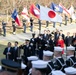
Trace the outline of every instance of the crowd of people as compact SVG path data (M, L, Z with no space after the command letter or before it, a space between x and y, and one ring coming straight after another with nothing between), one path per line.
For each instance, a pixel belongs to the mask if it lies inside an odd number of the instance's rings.
M18 45L18 41L15 41L14 47L12 47L11 42L8 42L8 44L6 48L5 47L3 54L7 57L5 58L19 63L22 63L17 60L21 60L18 58L20 57L24 64L27 66L24 71L24 75L52 75L50 74L54 75L55 72L52 71L55 71L60 70L57 72L61 73L59 72L63 73L67 73L68 75L73 72L72 71L71 69L75 69L74 71L75 71L74 73L76 74L76 56L75 57L76 53L75 55L76 45L76 33L73 33L72 37L71 35L70 37L70 32L67 32L67 33L66 37L61 29L60 31L56 29L56 31L50 32L50 30L44 30L44 33L43 34L39 34L36 38L35 33L33 33L31 38L29 39L31 40L27 39L26 39L24 43L22 45ZM66 58L63 57L63 53L64 55L66 52ZM70 70L71 71L67 72L68 70L66 69L70 68ZM21 52L23 49L23 54L21 54ZM57 75L56 73L55 75ZM62 73L61 75L63 75Z

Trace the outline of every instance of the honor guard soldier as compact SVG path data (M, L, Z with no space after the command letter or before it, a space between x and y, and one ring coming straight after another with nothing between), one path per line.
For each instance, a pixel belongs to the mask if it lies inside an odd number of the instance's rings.
M43 51L43 60L47 62L48 62L47 69L47 75L50 75L52 70L54 70L54 65L52 61L53 56L53 52L49 51Z
M66 75L66 74L59 70L55 70L57 71L52 71L52 74L50 75Z
M6 54L6 59L13 60L13 53L11 45L11 42L8 42L8 44L3 53L5 56Z
M32 75L47 75L46 71L48 62L42 60L38 60L36 61L32 61L32 72L31 70Z
M66 74L67 75L76 75L76 68L72 67L68 67L64 69Z
M55 59L53 63L54 63L55 70L60 70L64 72L65 62L63 58L62 57L62 52L63 48L59 47L54 47L54 53Z
M36 38L37 47L38 45L39 54L38 54L40 59L43 59L43 50L45 50L45 40L41 37L43 37L42 34L38 34L40 35Z
M66 65L66 67L70 67L71 66L76 67L76 58L74 57L75 47L71 46L68 46L67 49L67 53L66 51L67 56Z
M33 32L33 21L34 21L32 17L30 19L30 31Z
M16 25L14 19L12 22L13 32L14 35L16 31Z
M19 57L20 57L20 50L18 46L18 42L16 40L13 48L13 60L17 62Z
M36 43L35 32L34 34L33 32L32 37L30 40L30 44L33 48L32 53L32 55L35 55Z
M24 31L22 32L26 33L26 20L24 19L22 20L23 24L23 27Z
M6 24L8 24L4 22L4 21L3 19L2 23L3 35L4 36L6 36Z
M23 45L24 55L26 58L30 56L31 56L31 54L33 49L29 42L28 38L26 41L25 39L25 43L27 44Z

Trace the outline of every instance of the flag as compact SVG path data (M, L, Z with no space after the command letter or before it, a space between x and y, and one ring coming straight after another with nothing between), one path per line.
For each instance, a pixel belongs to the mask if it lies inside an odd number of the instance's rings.
M71 4L71 6L68 11L70 13L71 17L74 12L74 8Z
M51 3L51 7L50 8L55 11L58 12L62 13L63 12L63 8L58 5L54 3Z
M56 13L56 12L51 9L46 7L40 6L40 20L43 20L55 22L60 22L61 24L62 20L62 17Z
M18 25L19 26L21 26L21 24L18 14L17 10L15 8L14 12L13 12L11 17L13 18Z
M22 10L21 14L26 20L27 18L28 23L30 21L28 11L26 7L24 7L23 12Z
M40 11L40 5L38 4L36 4L36 6Z
M69 11L61 4L58 5L63 8L63 13L70 15Z
M40 18L40 11L33 3L30 7L29 12L37 18Z

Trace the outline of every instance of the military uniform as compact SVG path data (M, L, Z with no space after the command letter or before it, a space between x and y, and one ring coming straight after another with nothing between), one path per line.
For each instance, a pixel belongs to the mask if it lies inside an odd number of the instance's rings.
M15 21L12 21L13 33L14 35L16 31L16 26Z
M76 67L76 58L72 55L73 56L69 56L69 57L66 61L66 67L70 67L71 66Z
M64 72L65 64L65 62L63 58L61 57L62 55L63 48L59 47L54 47L54 50L55 54L54 52L55 58L55 60L53 61L55 69L56 70L60 70Z
M54 64L55 70L60 70L64 72L65 64L65 62L63 58L61 57L57 58L56 57Z
M36 39L37 38L33 37L30 39L30 45L32 46L33 50L32 51L32 55L35 55L36 50L35 52L36 46ZM34 34L31 35L34 36L36 35Z
M76 67L76 58L74 56L75 47L71 46L68 46L67 49L67 58L66 63L66 67L70 67L71 66Z
M3 32L3 36L6 36L6 24L3 20L2 22L2 26Z
M26 20L23 19L22 21L23 23L23 27L24 31L22 32L26 33Z
M43 50L45 50L45 40L43 40L41 33L39 38L38 36L36 39L36 41L37 45L39 53L40 54L38 54L40 59L43 59Z

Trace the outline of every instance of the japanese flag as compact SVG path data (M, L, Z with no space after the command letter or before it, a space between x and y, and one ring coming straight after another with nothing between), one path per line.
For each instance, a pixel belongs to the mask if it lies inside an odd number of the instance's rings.
M40 7L40 20L43 20L55 22L60 22L61 24L62 21L62 17L59 15L54 11L49 8L41 6Z

